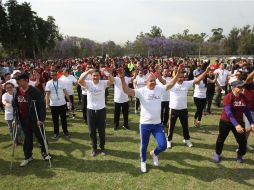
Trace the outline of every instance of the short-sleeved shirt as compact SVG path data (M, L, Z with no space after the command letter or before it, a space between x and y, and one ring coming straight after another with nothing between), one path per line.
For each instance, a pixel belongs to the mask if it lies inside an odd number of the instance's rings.
M13 109L12 105L8 106L5 106L5 120L13 120ZM5 101L6 101L11 104L13 99L13 95L11 95L8 93L4 93L2 96L2 102Z
M233 115L238 123L242 123L243 121L243 116L244 110L246 106L246 102L245 98L243 94L241 94L238 96L234 96L234 94L232 92L223 97L223 105L224 107L230 104ZM227 114L225 110L226 109L223 109L221 115L221 120L227 121L230 122L230 119Z
M90 80L91 81L86 81L87 97L87 108L90 109L95 110L99 110L105 108L105 90L108 86L108 80L100 80L98 84L94 84L94 82Z
M72 75L68 75L67 77L63 75L62 75L59 80L61 80L64 84L66 88L67 93L69 94L67 95L73 95L74 93L73 87L73 83L76 83L77 81L77 79Z
M190 80L192 81L183 81L183 83L181 84L176 83L170 90L170 102L169 107L172 109L180 110L183 109L187 109L187 95L189 88L191 88L193 85L194 80Z
M64 83L60 80L58 80L56 81L51 80L47 82L45 89L46 92L50 92L50 106L61 106L66 104L65 96L63 90L67 88L65 86Z
M114 86L114 102L119 103L129 102L128 101L128 95L125 93L124 92L122 88L122 86L121 79L118 77L113 78L115 79ZM129 77L125 77L125 81L127 85L130 83L131 83L131 78Z
M170 101L170 91L165 91L162 97L162 101ZM165 77L167 78L163 77L162 78L167 82L171 80L171 77ZM156 84L161 85L159 86L164 86L157 78L156 80Z
M230 74L228 70L224 69L223 70L219 68L220 69L216 69L214 72L215 76L217 73L218 75L217 81L220 86L225 86L226 84L226 82L229 75L230 77Z
M137 89L135 89L135 97L139 98L141 104L140 123L143 124L157 124L161 123L161 115L160 117L161 111L161 99L163 95L163 94L166 90L166 87L164 86L159 86L157 84L153 90L148 89L147 86Z

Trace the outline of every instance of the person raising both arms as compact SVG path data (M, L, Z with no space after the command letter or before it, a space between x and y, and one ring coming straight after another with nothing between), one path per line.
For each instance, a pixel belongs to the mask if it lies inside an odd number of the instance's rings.
M156 85L156 77L152 74L149 75L146 81L146 86L138 89L132 89L127 86L123 69L121 69L118 71L122 84L123 90L127 95L139 98L141 104L140 121L140 126L141 148L140 152L141 158L141 172L145 173L147 171L146 166L146 153L151 133L152 133L156 140L158 146L149 153L153 158L153 165L158 166L159 164L158 159L158 155L166 149L167 145L163 127L161 121L161 103L164 92L168 90L174 86L183 69L183 65L178 66L178 72L175 77L171 80L164 86Z

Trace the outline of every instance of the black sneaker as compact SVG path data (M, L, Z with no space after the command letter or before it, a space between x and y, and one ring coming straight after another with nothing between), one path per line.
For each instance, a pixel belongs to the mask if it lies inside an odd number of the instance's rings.
M114 127L115 132L117 129L118 131L118 127Z
M59 137L58 134L53 134L55 135L51 138L54 140L58 140Z
M67 133L63 133L64 137L69 138L70 136L69 132L65 132Z

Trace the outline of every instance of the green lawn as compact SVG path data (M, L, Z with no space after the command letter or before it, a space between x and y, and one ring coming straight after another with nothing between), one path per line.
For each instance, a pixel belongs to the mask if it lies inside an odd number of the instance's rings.
M197 129L193 127L193 117L195 109L193 105L191 97L189 97L189 115L190 133L194 148L188 148L183 145L182 129L177 125L174 136L174 147L165 151L159 156L160 166L156 167L152 166L152 161L149 155L147 160L148 166L148 173L144 174L140 174L139 141L139 133L138 126L139 116L134 114L134 103L130 103L130 131L121 129L117 131L113 131L113 112L112 91L110 91L110 97L107 109L106 147L108 151L108 155L104 156L99 155L93 159L90 155L91 144L90 143L87 126L82 121L81 112L77 112L77 117L75 120L69 119L69 129L72 138L68 139L62 137L56 142L50 139L53 133L51 115L48 113L46 125L50 151L53 156L52 165L54 166L49 170L48 162L42 161L38 147L38 143L34 143L34 155L35 160L25 168L20 168L19 164L23 158L23 153L21 145L17 148L13 170L10 170L11 149L12 149L7 127L3 118L3 113L0 114L0 189L6 190L11 189L18 189L22 190L29 189L34 190L38 189L42 190L76 189L78 190L83 189L253 189L254 185L254 160L252 152L248 152L245 157L245 161L242 165L235 161L236 154L235 151L237 147L234 137L231 133L225 143L223 154L223 161L219 164L215 164L212 159L217 135L220 110L214 109L215 114L211 116L205 116L202 123L204 127ZM152 136L150 140L149 150L155 147L155 142ZM253 134L250 138L250 144L254 145Z

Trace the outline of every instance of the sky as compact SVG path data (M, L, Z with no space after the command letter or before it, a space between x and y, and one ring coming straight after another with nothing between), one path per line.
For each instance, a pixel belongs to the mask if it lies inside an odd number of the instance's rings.
M129 0L25 0L31 3L32 9L41 17L45 19L49 16L53 16L62 34L65 35L88 38L98 42L103 42L111 40L121 44L127 41L134 41L137 35L141 32L149 32L152 26L156 25L162 29L163 35L167 37L173 34L182 33L185 29L189 29L190 33L199 33L204 32L211 36L211 29L220 27L224 30L223 34L228 34L233 27L241 27L248 24L253 26L254 22L254 1L235 1L215 0L211 1L191 0ZM18 2L24 2L24 0L18 0ZM3 0L3 3L7 1Z

